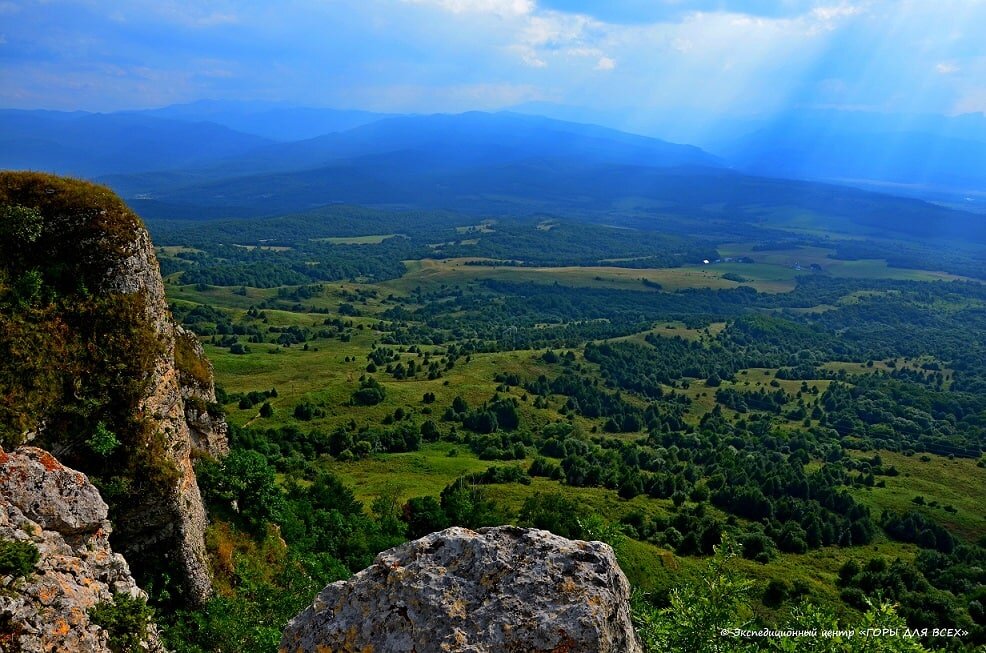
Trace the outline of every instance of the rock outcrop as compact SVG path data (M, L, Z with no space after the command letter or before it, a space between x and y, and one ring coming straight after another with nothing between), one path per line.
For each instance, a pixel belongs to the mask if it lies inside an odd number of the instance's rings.
M215 401L212 369L197 341L192 344L183 330L175 324L166 302L165 291L154 249L148 232L140 225L135 229L127 257L116 267L107 271L107 285L111 292L144 297L145 314L161 345L145 395L139 406L140 418L152 422L152 428L164 436L167 459L178 471L178 480L152 503L135 505L123 514L114 515L119 528L127 532L124 554L133 560L151 550L164 552L181 572L187 599L195 605L204 602L212 592L204 540L207 517L193 468L192 452L196 447L214 456L224 454L228 450L225 421L209 418L207 410L198 408ZM207 371L196 375L184 368L199 366Z
M628 582L618 566L612 549L604 543L568 540L545 531L505 526L474 531L454 527L380 553L373 565L350 579L328 585L310 606L289 623L280 646L282 653L317 651L396 653L400 652L635 653L642 651L631 624Z
M114 601L114 593L143 598L123 557L113 552L109 546L110 525L107 519L107 507L97 490L82 473L64 467L49 453L33 447L22 447L11 453L0 452L0 542L30 542L41 555L33 571L24 578L0 577L0 650L28 653L55 651L82 651L100 653L109 651L109 633L91 620L88 610L98 604ZM163 650L152 625L141 646L148 651Z
M192 465L195 449L217 456L227 452L226 425L216 408L212 370L198 343L175 324L166 302L164 286L150 236L138 217L108 189L81 181L33 173L0 172L0 363L0 441L9 447L28 442L45 448L70 465L88 474L103 491L115 529L114 546L130 560L138 578L178 581L169 591L192 605L203 602L211 593L204 541L206 515ZM104 436L104 449L91 445L93 433L109 430L119 441L115 447Z
M216 399L215 386L212 367L205 355L203 348L194 334L176 325L175 360L178 367L186 420L193 448L205 452L214 457L224 456L229 452L228 437L228 426L223 416L214 410Z

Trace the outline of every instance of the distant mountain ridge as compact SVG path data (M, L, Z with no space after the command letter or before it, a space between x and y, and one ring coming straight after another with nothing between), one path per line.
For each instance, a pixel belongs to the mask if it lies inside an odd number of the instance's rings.
M180 168L240 155L269 143L267 139L239 132L209 122L186 122L125 113L108 114L70 113L38 111L0 110L0 168L38 170L91 178L101 175L123 172L131 173Z
M285 116L296 110L279 106L200 103L146 112L106 114L0 111L0 167L36 168L93 178L112 187L146 217L191 219L240 218L279 215L340 203L390 208L458 211L486 215L525 215L534 212L556 212L624 224L673 219L768 220L777 225L806 211L816 220L834 214L855 235L874 235L885 228L920 237L952 236L986 243L986 220L918 201L797 179L825 178L824 171L862 179L874 179L874 166L860 161L876 137L825 141L825 124L807 122L796 129L778 121L773 136L758 134L736 144L730 160L742 162L736 167L702 149L597 126L511 112L390 116L313 110L324 121L362 122L351 128L306 139L283 142L243 133L212 122L188 122L209 116L230 123L239 118L248 121L268 112ZM947 168L911 152L923 144L896 137L894 149L886 141L888 180L920 163L943 178ZM978 142L940 137L922 146L946 143L969 152L962 179L974 184L986 165L979 166ZM813 157L804 152L814 142Z
M302 140L334 132L343 131L395 115L365 111L307 107L297 107L275 102L248 102L202 100L195 102L133 112L140 115L193 122L211 122L233 130L257 136L274 141L289 141Z
M698 148L596 126L510 113L470 113L396 117L362 112L333 112L329 110L277 109L256 113L208 111L208 105L198 110L176 107L152 111L101 114L0 110L0 167L37 169L93 177L106 175L195 170L210 178L251 173L309 169L339 161L407 150L452 168L463 163L500 163L539 157L579 157L590 161L662 166L691 165L721 166L721 161ZM280 121L286 124L299 112L318 114L326 131L315 137L281 142L205 120L211 117L235 125L237 115L247 123L259 116L281 116ZM314 129L310 123L302 131Z

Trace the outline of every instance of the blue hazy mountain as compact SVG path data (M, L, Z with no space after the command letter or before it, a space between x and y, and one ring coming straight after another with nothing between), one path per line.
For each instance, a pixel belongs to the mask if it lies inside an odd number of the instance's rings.
M169 119L197 122L209 122L221 125L240 132L256 135L271 140L284 142L308 139L335 132L345 131L393 115L354 110L343 110L327 108L297 107L275 102L202 100L192 103L175 105L138 112L143 115Z
M580 124L512 113L469 112L461 114L441 114L387 118L342 132L296 142L271 145L228 163L238 170L268 171L312 168L333 162L386 155L416 157L420 164L453 169L466 165L507 163L537 158L569 158L586 162L630 164L661 167L685 165L720 166L722 161L696 147L677 144L588 124Z
M125 172L132 173L160 170L181 169L244 154L271 142L264 138L235 131L213 123L180 121L127 113L95 114L80 112L65 113L45 111L0 110L0 168L39 170L90 178L100 175Z
M33 168L94 177L116 189L144 215L153 218L252 217L296 212L334 203L465 211L480 214L522 214L552 212L625 221L636 219L765 221L782 227L785 214L828 221L825 226L865 235L902 231L914 236L962 235L978 242L986 241L986 222L981 217L917 201L827 184L769 177L827 177L819 172L842 161L840 177L891 178L872 173L876 155L859 145L867 140L859 135L854 144L836 140L830 135L850 132L810 132L808 123L756 132L749 140L738 140L731 155L742 164L731 169L703 149L596 126L510 112L391 116L341 131L298 141L278 142L199 120L218 106L206 104L192 108L171 107L171 118L144 113L72 114L9 111L0 113L0 166ZM924 140L915 139L912 150L946 143L970 153L964 161L971 169L952 179L975 181L976 142L951 138L940 129ZM917 154L892 158L892 164L918 166ZM894 136L902 151L907 149L906 137ZM819 155L804 153L811 142Z
M593 162L568 158L541 158L509 163L462 165L455 170L423 160L413 150L351 159L309 170L248 175L141 192L130 201L141 214L153 218L256 217L306 211L329 204L355 204L375 207L470 213L478 216L547 214L650 229L658 225L667 230L701 231L703 224L733 224L742 233L742 224L758 224L758 228L823 228L829 232L868 237L948 238L986 243L986 220L981 216L910 199L817 182L765 178L714 167L662 167Z
M546 102L531 102L515 106L517 112L550 116L562 120L606 124L623 130L691 143L717 155L734 168L761 175L828 181L977 208L986 205L986 116L979 114L948 116L929 114L897 114L829 109L796 109L772 115L725 117L710 110L680 111L640 111L630 107L619 110L595 110Z
M274 134L279 123L291 121L285 117L310 110L274 108L263 114L263 106L219 103L199 103L154 111L101 114L0 110L0 167L36 169L86 177L110 176L121 181L136 174L153 188L176 179L206 181L241 175L302 170L368 157L413 157L422 165L455 169L464 165L507 163L536 158L569 158L586 162L662 166L693 165L718 166L719 160L698 148L600 127L509 113L483 113L390 117L308 139L278 142L205 120L213 117L232 123L233 109L249 107L252 113L241 113L244 122L257 121L256 130ZM337 129L350 122L367 120L372 114L339 111L332 122L328 113L318 113L324 129ZM302 127L308 131L317 127L311 121Z

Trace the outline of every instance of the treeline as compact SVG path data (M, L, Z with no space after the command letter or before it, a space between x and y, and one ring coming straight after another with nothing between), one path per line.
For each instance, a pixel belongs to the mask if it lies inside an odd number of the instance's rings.
M521 266L608 266L638 268L664 268L699 263L704 259L719 258L713 242L704 239L645 230L621 229L600 225L550 218L537 216L532 218L498 220L485 230L459 234L459 238L444 244L438 249L442 257L480 257L508 261ZM469 244L462 243L463 235Z
M832 383L821 397L821 406L826 410L821 423L833 429L841 435L862 438L872 446L894 450L914 449L946 455L977 457L986 449L986 424L983 419L986 409L986 396L972 393L933 390L922 384L878 375L866 375L853 378L853 384Z
M202 252L194 254L179 253L169 264L169 271L181 271L181 283L223 286L245 286L267 288L316 282L364 278L378 281L400 277L406 271L401 260L423 257L428 252L404 238L394 237L375 245L334 244L318 241L299 242L274 251L267 246L240 247L235 245L206 243L198 245Z

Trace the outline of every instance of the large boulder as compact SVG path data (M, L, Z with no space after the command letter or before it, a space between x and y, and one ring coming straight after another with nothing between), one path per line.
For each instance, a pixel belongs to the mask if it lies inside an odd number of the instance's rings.
M316 651L355 652L497 652L636 653L642 650L632 628L629 605L630 587L610 547L602 542L571 541L542 530L506 526L473 531L457 527L438 532L381 553L372 565L349 580L330 584L287 627L280 645L283 653Z
M84 474L63 466L48 452L32 447L22 447L11 453L0 450L0 543L22 542L36 549L39 555L33 570L24 577L0 576L0 650L39 653L51 651L84 651L94 653L111 652L110 633L92 620L89 611L95 605L112 603L116 594L133 598L147 598L137 586L123 557L112 551L109 543L110 525L106 518L107 506ZM145 651L163 651L152 624L138 646Z

